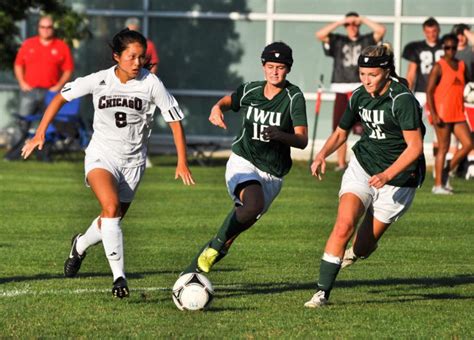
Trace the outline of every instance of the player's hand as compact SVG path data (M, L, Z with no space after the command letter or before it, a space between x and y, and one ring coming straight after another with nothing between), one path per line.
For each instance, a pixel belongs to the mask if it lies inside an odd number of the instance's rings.
M372 186L377 189L379 189L383 187L389 180L388 176L382 172L374 175L369 179L368 184Z
M432 114L432 121L433 125L440 126L438 127L443 127L444 125L444 123L440 117L436 114Z
M188 166L184 164L178 164L176 170L175 175L175 179L181 178L183 182L183 184L188 185L194 185L195 183L190 170Z
M36 136L36 135L31 139L26 141L24 146L23 147L21 152L21 156L25 159L28 158L35 149L38 148L38 150L42 150L45 141L44 137Z
M220 127L224 129L227 129L227 127L224 121L224 115L221 109L218 105L214 105L211 110L210 116L209 117L209 121L214 125Z
M263 138L266 140L281 140L281 138L284 133L275 126L268 126L270 127L266 127L263 131Z
M324 175L325 174L326 166L325 158L321 156L318 154L311 165L311 174L316 177L320 180L322 180L322 175Z

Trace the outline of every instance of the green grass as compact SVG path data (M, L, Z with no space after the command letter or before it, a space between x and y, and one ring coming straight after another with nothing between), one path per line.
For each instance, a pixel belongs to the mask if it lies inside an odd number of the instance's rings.
M253 338L474 338L474 269L472 253L474 241L474 181L453 180L456 195L445 197L430 194L432 180L429 175L423 188L419 190L411 210L384 235L378 250L371 258L341 272L327 308L312 310L304 309L302 304L313 295L321 253L335 218L340 174L329 173L323 182L318 182L309 176L306 164L298 162L286 178L282 192L269 211L253 228L239 237L228 256L208 276L215 286L216 295L210 310L203 312L179 312L172 302L170 287L201 245L213 235L232 205L224 185L224 166L191 167L198 185L189 188L174 180L173 159L156 157L154 168L148 169L135 201L122 225L124 231L127 269L131 298L124 300L113 299L110 293L112 277L101 246L90 249L78 279L62 278L63 263L68 253L71 235L86 229L99 210L93 194L83 184L83 167L81 162L45 164L34 162L2 162L0 173L0 337L68 337Z

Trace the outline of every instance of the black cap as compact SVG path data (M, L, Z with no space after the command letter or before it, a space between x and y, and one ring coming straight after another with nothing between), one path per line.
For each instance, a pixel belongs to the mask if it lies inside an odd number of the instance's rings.
M292 54L292 50L289 46L282 42L275 42L266 46L261 55L261 60L263 65L267 62L277 62L285 64L291 68L293 61Z

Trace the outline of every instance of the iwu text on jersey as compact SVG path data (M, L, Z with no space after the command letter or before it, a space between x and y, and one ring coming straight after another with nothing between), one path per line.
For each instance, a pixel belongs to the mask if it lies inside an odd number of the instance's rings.
M263 132L266 127L271 126L281 126L281 112L274 112L262 110L251 106L249 106L246 115L246 119L254 122L253 125L253 131L252 140L258 140L264 142L269 142L269 140L263 138Z
M141 111L143 107L143 103L141 99L136 97L132 98L126 97L121 97L107 98L107 96L103 96L99 98L98 104L98 108L101 109L113 107L126 107L134 109L138 111Z
M384 125L384 110L371 110L359 107L359 114L361 118L372 131L369 137L375 139L385 139L386 137L385 133L383 133L379 125Z

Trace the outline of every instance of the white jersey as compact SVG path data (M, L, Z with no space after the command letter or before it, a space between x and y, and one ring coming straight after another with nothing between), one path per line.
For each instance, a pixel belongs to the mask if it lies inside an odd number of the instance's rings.
M111 157L123 167L134 167L143 164L146 158L147 141L151 133L155 108L158 106L165 121L170 122L183 120L184 116L176 100L166 89L161 81L147 70L142 69L138 77L122 84L116 75L115 66L108 69L97 72L84 77L77 78L72 82L66 84L61 91L62 96L68 101L81 97L88 94L92 94L94 108L93 135L87 150L98 152L106 157Z

